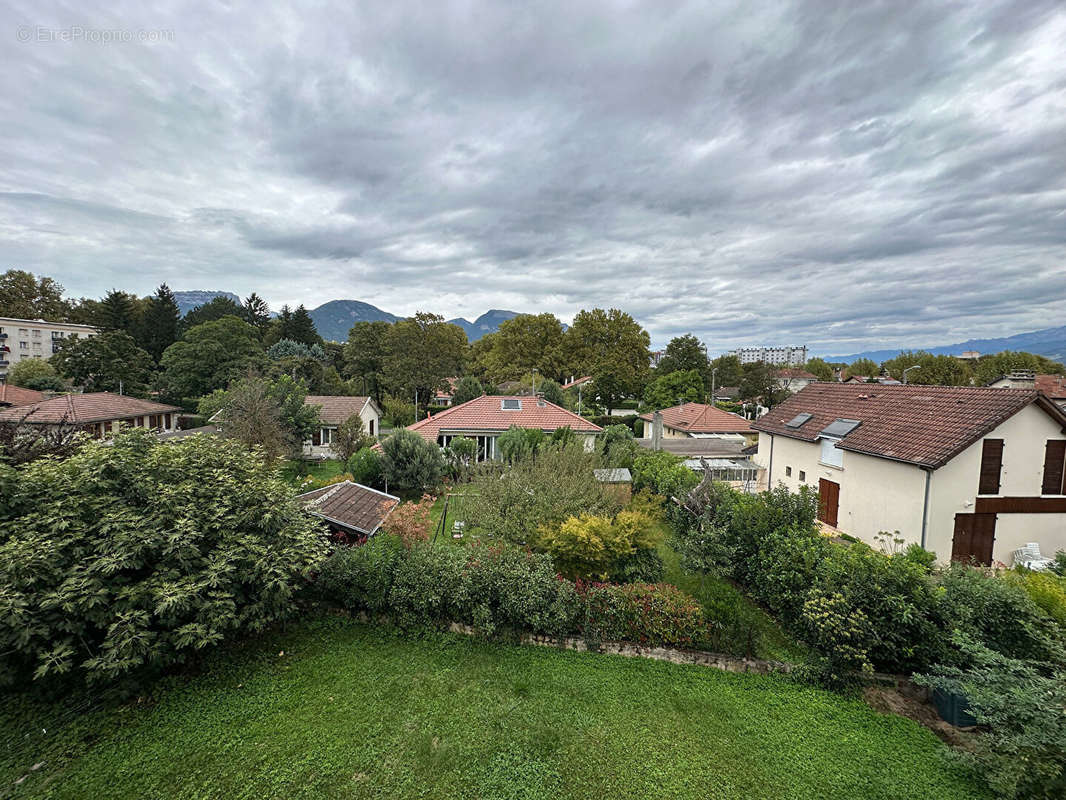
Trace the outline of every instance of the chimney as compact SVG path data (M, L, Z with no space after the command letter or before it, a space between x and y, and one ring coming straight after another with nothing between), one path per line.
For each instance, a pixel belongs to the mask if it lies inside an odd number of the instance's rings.
M663 419L660 411L653 412L652 431L652 450L656 451L661 450L661 444L663 433Z

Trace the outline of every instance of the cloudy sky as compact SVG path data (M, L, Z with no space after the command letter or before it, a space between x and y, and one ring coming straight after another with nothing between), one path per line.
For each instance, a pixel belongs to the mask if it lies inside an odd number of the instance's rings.
M113 286L147 294L165 280L173 288L257 291L275 306L352 297L400 314L423 310L471 318L490 308L554 312L567 321L580 307L615 306L629 311L648 328L656 345L692 330L715 352L740 344L809 344L816 352L850 352L865 346L942 344L978 336L997 336L1066 323L1066 7L1057 1L775 2L343 3L311 12L279 3L43 2L1 3L0 102L0 268L18 267L54 276L75 296L97 296Z

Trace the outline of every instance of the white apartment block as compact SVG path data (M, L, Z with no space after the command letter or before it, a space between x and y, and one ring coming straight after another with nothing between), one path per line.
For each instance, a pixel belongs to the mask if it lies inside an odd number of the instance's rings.
M783 346L781 347L746 347L733 350L728 354L737 356L741 364L761 362L791 366L803 366L807 361L807 346Z
M5 381L8 368L12 364L28 358L47 359L56 351L60 342L68 338L89 338L99 331L93 326L61 322L53 322L0 317L0 382Z

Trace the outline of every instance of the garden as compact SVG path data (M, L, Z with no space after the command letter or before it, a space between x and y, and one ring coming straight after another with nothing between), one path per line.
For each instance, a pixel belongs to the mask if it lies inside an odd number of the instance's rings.
M634 796L774 796L967 797L1059 797L1063 779L1063 591L1057 576L999 575L964 566L939 571L925 551L879 552L864 545L841 546L816 534L813 498L781 491L747 496L704 482L667 454L638 451L628 429L611 430L587 453L565 431L535 435L515 429L501 437L505 462L479 465L462 439L442 450L404 431L307 476L278 469L234 441L200 437L162 445L138 430L59 458L0 468L0 676L8 686L2 721L6 791L41 796L396 796L581 796L625 791ZM938 691L964 697L982 730L956 758L927 729L863 706L856 689L873 670L907 673ZM366 546L335 548L295 499L296 491L349 477L408 497ZM592 650L605 642L713 651L793 663L792 675L754 675L516 645L527 634L576 639ZM634 479L632 496L594 477L597 466L629 467ZM442 633L461 622L473 637Z

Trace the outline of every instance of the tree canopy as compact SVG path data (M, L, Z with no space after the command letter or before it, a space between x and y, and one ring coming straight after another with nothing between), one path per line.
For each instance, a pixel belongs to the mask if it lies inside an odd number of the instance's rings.
M628 314L617 309L597 309L579 311L567 333L565 342L567 359L577 372L593 376L596 393L608 412L625 398L641 394L649 374L650 338L647 332Z
M264 367L265 361L262 344L255 328L237 317L227 316L221 319L201 324L189 329L181 340L168 347L161 360L162 373L160 383L165 395L176 400L199 397L227 385L247 372L249 368Z
M71 310L70 304L63 297L63 286L50 277L44 276L38 277L29 272L10 268L0 276L0 316L22 319L44 319L52 321L66 320Z
M148 299L144 312L143 329L140 344L152 357L157 363L166 349L176 341L179 335L181 316L174 294L166 283L160 285L155 294Z
M140 397L146 397L152 380L154 363L149 353L139 347L133 337L124 331L112 330L102 332L90 338L69 338L64 340L51 361L59 373L87 391L119 392Z
M658 375L666 375L673 372L696 370L702 377L705 373L709 362L705 345L691 333L671 339L667 346L656 370Z
M645 405L656 410L675 406L682 402L702 402L704 398L704 382L702 373L694 369L681 371L676 371L660 376L646 386L643 397Z
M417 394L419 406L423 408L437 392L447 386L447 378L461 374L467 343L465 332L456 325L446 323L442 316L420 312L413 317L398 321L390 326L384 338L384 379L390 391L404 399L413 401Z
M63 389L64 383L49 360L33 358L16 361L8 371L7 382L14 386L40 391L57 391Z
M566 362L563 345L565 336L562 323L552 313L521 314L500 324L498 331L489 338L485 346L476 349L475 356L479 362L480 371L491 381L497 383L516 379L536 368L542 376L562 379L566 370Z

